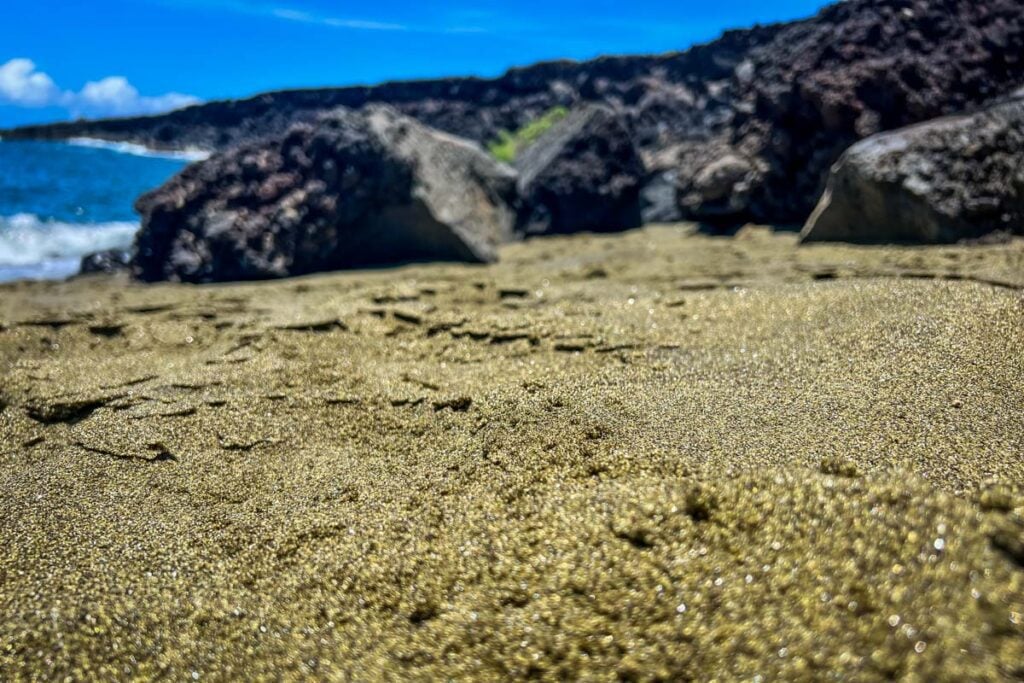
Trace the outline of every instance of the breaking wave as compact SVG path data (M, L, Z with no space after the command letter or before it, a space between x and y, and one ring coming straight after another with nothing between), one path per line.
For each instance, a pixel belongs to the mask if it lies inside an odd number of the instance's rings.
M139 227L138 223L123 221L79 224L43 220L32 214L19 214L0 218L0 281L24 278L55 278L74 274L77 270L81 257L88 253L109 249L129 248Z

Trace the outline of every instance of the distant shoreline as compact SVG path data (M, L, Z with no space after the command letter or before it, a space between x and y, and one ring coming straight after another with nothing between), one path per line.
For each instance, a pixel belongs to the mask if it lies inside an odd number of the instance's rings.
M143 157L171 159L193 162L207 160L213 153L193 146L187 147L181 150L159 149L151 147L138 143L112 141L84 136L61 139L57 138L49 139L41 139L5 138L0 134L0 143L7 142L44 142L82 147L108 150L120 153Z
M138 143L120 142L115 142L89 137L72 137L63 142L69 145L110 150L121 153L147 157L164 158L188 161L201 161L211 157L211 152L192 147L178 151L154 149Z

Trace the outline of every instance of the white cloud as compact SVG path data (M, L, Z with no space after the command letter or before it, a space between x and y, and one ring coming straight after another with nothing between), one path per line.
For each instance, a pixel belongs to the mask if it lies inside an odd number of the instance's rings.
M68 109L77 114L119 116L138 114L152 114L179 108L199 102L198 98L192 96L174 92L154 97L142 96L139 92L126 78L119 76L111 76L97 81L87 82Z
M61 90L49 75L37 69L36 65L30 59L18 58L0 66L0 103L23 107L57 107L65 109L73 116L124 116L160 113L199 102L198 97L172 92L157 96L143 96L124 76L111 76L95 81L88 82L79 92Z
M55 98L59 98L61 94L53 80L47 74L37 71L35 63L28 59L13 59L0 66L0 103L29 107L47 106L53 102Z

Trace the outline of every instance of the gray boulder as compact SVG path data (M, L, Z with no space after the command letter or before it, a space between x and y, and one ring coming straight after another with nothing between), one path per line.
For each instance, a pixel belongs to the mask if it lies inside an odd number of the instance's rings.
M371 107L357 113L341 108L311 123L299 124L284 134L231 149L189 167L160 188L141 197L135 205L143 219L132 262L134 274L140 279L197 282L269 279L323 271L427 260L486 262L496 259L496 246L513 238L517 200L514 170L494 160L476 145L427 127L386 107Z
M561 234L585 231L602 232L624 230L641 225L640 191L645 179L644 165L627 127L620 117L607 106L587 105L573 111L522 152L516 159L516 167L519 172L519 190L525 204L520 228L527 234Z
M746 221L751 191L758 176L756 165L749 157L720 136L692 140L665 148L647 158L648 167L652 172L653 179L643 191L645 219L657 209L667 215L663 202L670 197L675 202L674 213L676 220L694 220L712 224L734 225ZM673 185L671 195L664 191L664 181L670 179Z
M833 168L825 194L804 227L802 241L841 241L861 243L946 243L976 238L995 232L1024 233L1024 98L1015 98L974 114L948 117L868 138L851 147Z
M757 176L753 162L738 152L730 148L721 149L711 145L708 150L718 150L705 163L694 169L692 174L680 173L679 200L684 213L697 219L712 223L723 222L742 222L748 209L753 181Z

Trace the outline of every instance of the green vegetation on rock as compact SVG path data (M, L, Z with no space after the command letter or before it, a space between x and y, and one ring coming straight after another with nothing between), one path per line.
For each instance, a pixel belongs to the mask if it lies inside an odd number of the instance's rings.
M498 140L491 142L488 146L490 153L499 160L508 163L513 162L520 150L533 143L553 126L568 115L568 109L559 106L551 109L538 118L530 122L515 132L501 130Z

